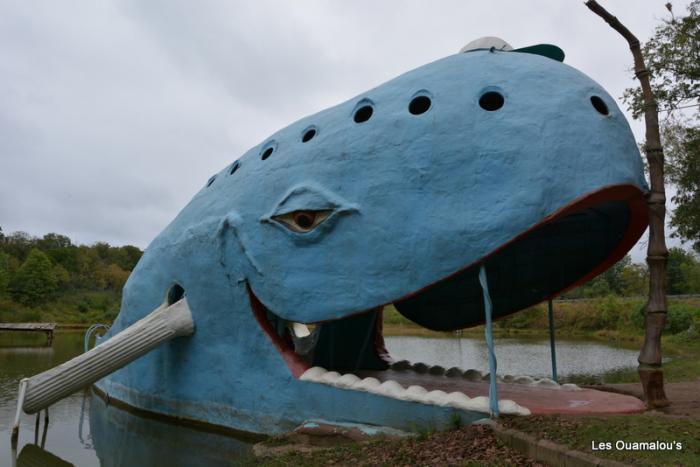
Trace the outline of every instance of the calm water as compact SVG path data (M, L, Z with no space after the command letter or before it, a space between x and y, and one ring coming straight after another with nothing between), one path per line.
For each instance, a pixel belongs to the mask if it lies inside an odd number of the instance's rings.
M81 392L51 406L48 429L43 433L43 418L39 432L35 434L35 417L23 415L19 440L17 466L40 465L49 467L138 466L236 466L236 459L250 451L249 445L234 438L194 430L136 416L104 404L100 398ZM19 380L52 367L82 352L82 333L57 333L52 347L45 347L44 335L28 334L0 335L0 465L12 465L13 457L10 448L10 428L16 405L16 395ZM487 369L486 350L482 340L469 338L386 337L387 348L394 358L465 368ZM557 348L559 374L572 379L579 375L595 375L612 370L636 366L636 351L617 348L590 341L558 341ZM550 369L548 341L498 339L495 344L500 374L526 374L534 376L549 376Z

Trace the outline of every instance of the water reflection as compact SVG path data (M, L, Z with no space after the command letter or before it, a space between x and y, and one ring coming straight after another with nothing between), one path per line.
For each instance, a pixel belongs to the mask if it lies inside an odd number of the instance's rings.
M22 449L17 459L16 464L17 467L36 467L40 466L45 467L74 467L74 465L49 452L35 444L27 444Z
M151 466L185 467L224 466L234 465L235 461L248 453L251 445L231 437L192 429L136 416L118 408L108 405L98 396L92 395L90 399L90 426L92 442L102 467Z
M38 431L35 416L23 414L21 421L18 452L11 453L9 428L14 414L19 380L53 367L81 353L83 345L82 332L57 333L52 347L44 347L44 336L12 338L11 342L0 335L0 465L61 467L71 465L75 467L158 466L203 466L236 465L238 459L250 449L250 445L228 436L204 432L137 416L107 404L92 392L75 394L51 406L47 431L44 436L43 412ZM483 339L463 338L386 337L387 347L395 358L443 365L487 370L487 357ZM636 351L617 348L590 341L558 341L557 346L558 362L564 379L574 378L578 374L599 374L617 368L636 367ZM496 347L500 374L529 374L535 376L548 376L550 371L548 341L497 339Z

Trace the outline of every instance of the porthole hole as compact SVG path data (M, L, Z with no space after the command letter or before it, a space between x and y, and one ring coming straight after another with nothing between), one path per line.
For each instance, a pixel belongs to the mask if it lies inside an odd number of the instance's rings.
M479 104L484 110L491 111L495 111L501 108L504 104L504 99L503 95L499 93L494 91L484 93L479 100Z
M353 118L356 123L361 123L366 121L370 119L373 113L373 108L369 105L365 105L356 110Z
M409 104L408 110L411 114L415 115L419 115L424 113L430 109L431 103L431 99L427 96L418 96L413 98Z
M601 114L606 116L609 115L609 110L607 106L603 100L598 96L592 96L590 99L591 102L596 111L597 111Z
M208 180L206 186L209 187L212 185L216 178L216 175L214 175Z
M263 160L265 160L270 157L271 154L273 153L274 149L273 147L269 147L262 153L261 158Z
M312 128L310 129L309 129L304 133L302 138L302 142L305 143L311 140L316 134L316 130Z
M167 305L169 306L175 303L184 297L185 291L183 287L178 284L173 284L168 291L167 296Z
M241 164L237 161L233 163L229 172L230 175L233 175L238 169L240 165Z

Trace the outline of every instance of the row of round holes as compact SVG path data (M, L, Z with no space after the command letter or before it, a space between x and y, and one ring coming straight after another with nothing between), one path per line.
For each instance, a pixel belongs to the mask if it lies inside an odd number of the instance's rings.
M504 98L502 94L494 91L490 91L483 94L479 100L479 104L484 110L491 111L495 111L501 108L504 104ZM420 95L411 100L408 107L409 112L414 115L419 115L425 113L431 106L431 100L428 96ZM373 113L373 107L370 105L365 105L356 110L353 119L356 123L363 123L370 119ZM609 115L609 109L603 100L598 96L593 95L590 99L591 103L597 112L605 116ZM302 142L305 143L311 140L315 136L317 132L315 128L311 128L306 131L302 137ZM274 147L268 147L261 155L261 160L265 160L274 152ZM232 166L230 170L230 176L239 168L240 164L237 160ZM211 185L217 176L212 176L207 183L207 187Z

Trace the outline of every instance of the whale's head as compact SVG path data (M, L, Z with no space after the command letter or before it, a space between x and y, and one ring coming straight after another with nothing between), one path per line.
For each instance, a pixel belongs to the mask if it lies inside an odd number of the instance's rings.
M479 49L445 58L407 73L342 104L296 122L268 138L214 177L197 197L226 211L221 231L236 246L224 249L230 265L245 257L245 279L254 302L266 310L265 314L287 322L316 323L338 321L393 303L404 316L429 329L450 330L476 325L483 321L482 293L477 276L480 265L486 268L496 317L504 316L554 296L597 275L619 260L637 240L646 227L645 186L641 159L630 128L613 98L591 78L556 60L534 54Z
M639 152L628 124L613 98L591 78L559 61L538 54L484 49L454 55L415 69L346 102L303 119L275 133L211 178L144 256L166 250L191 259L179 266L187 288L202 287L206 296L225 299L213 277L223 270L231 287L239 287L247 303L234 314L231 308L218 310L214 298L197 309L196 296L191 300L195 322L205 310L213 330L232 320L236 323L252 322L271 352L279 352L296 378L313 365L339 371L386 368L380 328L382 307L392 303L405 317L431 330L453 330L477 325L484 321L483 296L477 273L485 267L496 319L556 296L606 270L633 246L647 226L646 187ZM196 248L199 236L185 234L204 219L212 220L215 241ZM263 344L253 343L254 354L242 349L235 356L253 367ZM177 234L191 239L188 247L175 247ZM135 297L140 288L137 276L128 285ZM197 333L206 346L206 328L199 325ZM213 340L219 345L228 338L222 335Z

